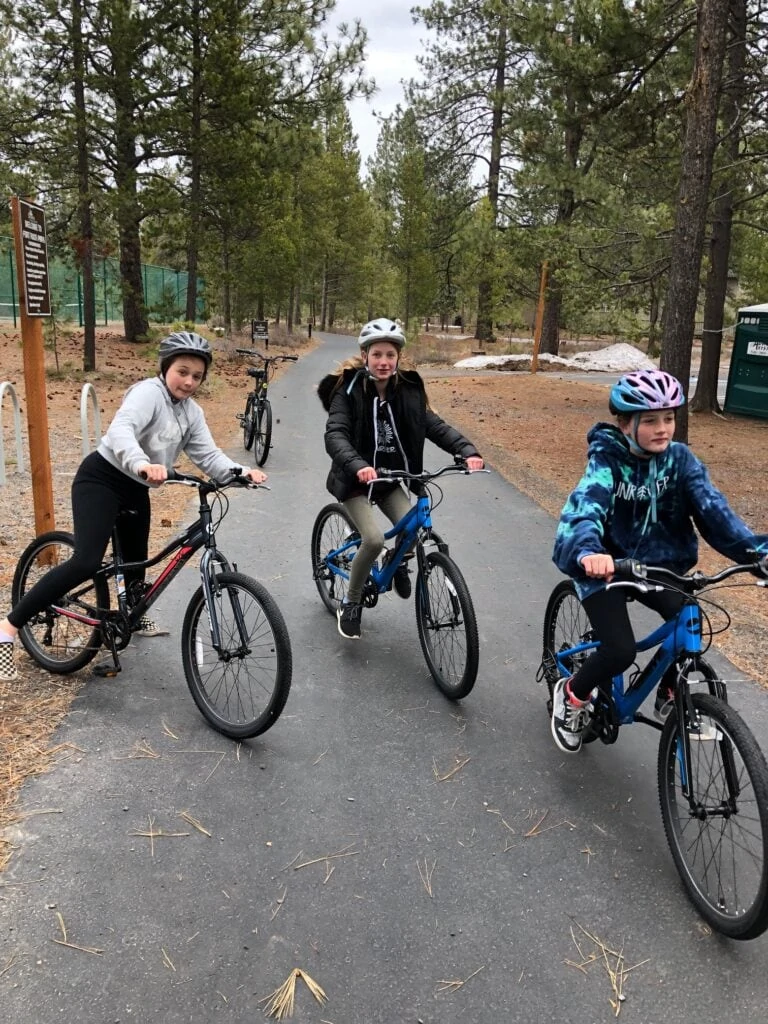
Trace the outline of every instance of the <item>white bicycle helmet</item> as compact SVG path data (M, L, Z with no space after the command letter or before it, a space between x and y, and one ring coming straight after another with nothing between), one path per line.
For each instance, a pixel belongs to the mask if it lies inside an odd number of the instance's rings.
M380 341L390 341L399 349L403 348L406 343L406 338L400 326L390 319L383 318L369 321L362 327L358 340L361 350L367 350L370 345Z
M189 355L204 359L206 373L212 362L212 354L209 342L197 333L186 331L177 331L164 338L160 343L159 350L159 369L161 376L164 376L171 361L180 356Z

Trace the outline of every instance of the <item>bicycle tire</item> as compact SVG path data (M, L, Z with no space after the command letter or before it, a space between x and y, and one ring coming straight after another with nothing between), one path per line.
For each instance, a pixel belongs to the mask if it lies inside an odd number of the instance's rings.
M340 547L351 538L360 538L356 528L351 518L340 503L331 503L321 509L313 526L311 541L311 553L314 579L319 593L327 610L333 615L348 592L348 580L332 571L324 560L328 553ZM342 555L337 564L348 573L357 547Z
M251 393L247 399L244 413L242 421L243 431L243 441L245 450L250 451L253 446L255 434L255 421L254 416L255 396Z
M681 765L677 709L672 711L662 731L658 759L658 783L662 818L673 858L690 900L710 926L729 937L742 940L755 938L768 928L768 765L751 731L733 708L710 694L691 694L691 701L705 731L701 736L690 733L692 787L697 807L693 812L682 792ZM728 792L726 773L733 768L739 790L735 809L727 806Z
M102 646L103 638L101 628L73 620L49 607L34 616L19 630L19 638L26 651L37 664L51 673L68 674L79 670L92 661ZM28 545L20 557L15 570L12 586L12 602L14 606L53 567L68 559L74 553L74 536L65 531L51 531L41 535ZM109 589L105 579L98 577L86 581L57 602L61 606L78 605L92 613L109 610Z
M415 605L418 634L425 659L438 688L449 698L457 700L467 696L475 684L479 662L479 640L475 614L469 590L462 574L455 562L447 555L437 550L425 554L417 576Z
M198 709L213 728L227 737L239 740L254 737L268 730L279 717L287 701L292 681L292 655L288 631L278 606L262 584L240 572L224 572L217 575L214 594L215 610L225 654L221 655L213 648L205 595L201 585L193 595L186 610L182 628L182 658L186 681ZM235 616L235 601L239 605L247 633L245 648L242 642Z
M545 611L543 629L543 653L542 658L543 674L548 690L547 710L550 716L552 712L553 689L559 677L555 654L579 644L591 630L591 624L579 598L572 580L562 580L552 590ZM590 651L571 657L567 666L570 673L574 673L592 652Z
M266 398L256 411L254 432L255 442L255 456L256 464L261 467L265 464L268 458L271 445L272 429L272 414L271 403Z

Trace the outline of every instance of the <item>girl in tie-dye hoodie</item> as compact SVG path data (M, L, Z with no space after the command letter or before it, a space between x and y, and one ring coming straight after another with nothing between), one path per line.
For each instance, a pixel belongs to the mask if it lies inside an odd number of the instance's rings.
M712 547L732 561L747 561L768 550L768 535L754 535L731 509L722 493L711 482L706 468L685 444L674 442L675 411L685 400L679 381L660 370L627 373L612 389L609 404L617 424L597 423L588 433L588 463L584 474L565 504L557 530L553 558L558 568L573 580L600 647L569 680L561 680L555 687L552 729L556 744L566 752L578 752L591 709L591 698L598 684L631 666L636 656L635 640L627 609L628 590L605 590L614 570L614 559L629 558L682 573L692 569L698 558L697 530ZM675 592L665 591L631 595L667 619L677 615L685 597ZM664 718L671 708L670 681L663 680L656 698L656 716Z

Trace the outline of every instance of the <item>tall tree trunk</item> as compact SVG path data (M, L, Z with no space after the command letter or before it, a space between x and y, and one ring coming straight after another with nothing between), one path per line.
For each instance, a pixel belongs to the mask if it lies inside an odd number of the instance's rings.
M495 246L498 218L499 186L501 162L503 116L505 99L507 32L506 22L502 16L498 34L491 130L491 145L487 192L490 211L489 237L486 251L482 260L478 290L478 307L475 336L478 341L495 342L493 327L493 277L495 261Z
M191 128L189 144L190 152L189 231L187 243L187 270L188 276L185 303L185 319L193 324L197 318L197 277L199 261L199 246L201 218L201 209L202 141L201 137L202 119L201 109L202 101L202 63L200 29L200 0L192 0L191 21L193 27L192 50Z
M76 246L76 261L82 277L84 338L83 353L83 369L87 372L96 369L95 317L95 289L93 259L92 205L90 185L90 175L85 84L86 59L82 31L82 0L72 0L72 48L78 193L78 213L80 237Z
M323 263L323 272L321 298L321 330L325 331L327 328L327 314L328 292L328 258L326 254Z
M729 0L698 0L696 51L693 73L686 95L687 114L674 230L671 244L672 258L666 308L666 316L660 363L661 367L678 378L687 392L690 376L691 354L699 289L699 279L705 232L707 208L715 145L719 94L724 59ZM688 431L688 406L679 411L675 437L687 443Z
M705 291L704 317L701 359L696 390L689 407L694 412L719 412L718 386L724 316L732 235L732 227L735 196L733 184L740 155L740 134L738 127L746 88L745 77L747 12L745 0L730 0L730 16L731 38L727 47L726 74L721 103L721 122L728 133L724 144L729 172L725 175L714 205Z

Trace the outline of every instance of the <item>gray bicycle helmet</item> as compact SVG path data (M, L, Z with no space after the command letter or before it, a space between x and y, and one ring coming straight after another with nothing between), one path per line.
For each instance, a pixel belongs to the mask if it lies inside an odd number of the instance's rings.
M159 368L161 376L164 376L172 360L180 356L187 355L195 356L204 360L206 374L212 362L212 354L209 342L197 333L186 331L177 331L164 338L160 343L159 350Z
M401 350L406 343L406 338L400 326L392 320L385 318L381 318L366 323L361 330L358 340L361 350L367 350L370 345L382 341L389 341Z

